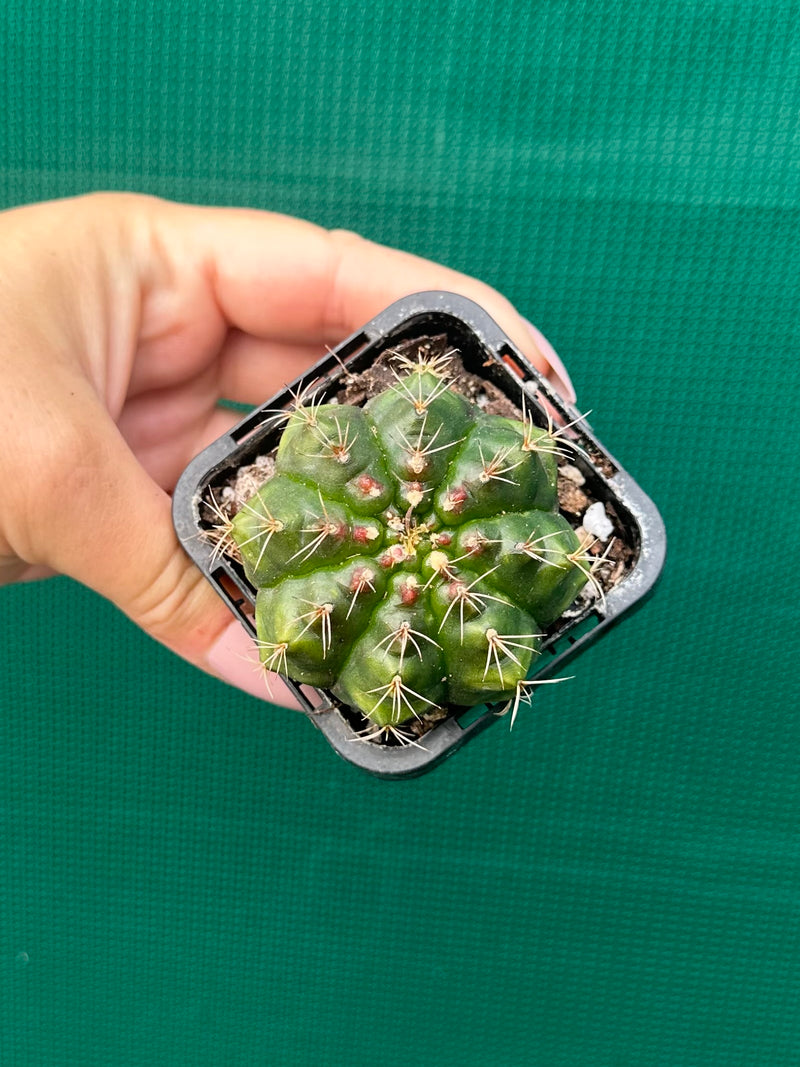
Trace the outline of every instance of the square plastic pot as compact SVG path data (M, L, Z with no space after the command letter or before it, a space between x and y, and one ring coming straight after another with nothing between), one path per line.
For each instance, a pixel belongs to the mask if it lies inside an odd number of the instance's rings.
M577 409L565 403L482 308L467 299L447 292L422 292L393 303L285 389L241 420L233 429L199 454L183 472L173 496L173 521L181 544L250 635L255 636L254 609L256 593L237 561L216 553L205 533L209 526L203 502L209 493L228 483L237 470L276 449L283 429L275 410L288 408L299 391L310 388L324 401L342 387L344 375L362 372L387 350L416 337L446 335L450 345L457 348L466 370L492 382L519 408L523 397L530 416L545 427L549 414L557 426L575 422L568 435L577 446L569 462L581 471L588 494L614 517L616 532L630 551L626 574L601 598L575 604L548 630L533 678L543 680L560 671L566 662L644 601L656 582L665 560L666 538L663 522L653 503L596 437ZM353 714L328 691L286 681L305 712L341 757L376 776L391 778L412 777L428 771L498 720L499 705L452 709L452 714L429 729L417 743L400 746L362 740L353 724Z

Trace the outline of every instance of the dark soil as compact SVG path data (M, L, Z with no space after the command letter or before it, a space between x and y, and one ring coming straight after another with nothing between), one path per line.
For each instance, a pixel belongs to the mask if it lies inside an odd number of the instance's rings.
M337 401L344 404L361 405L374 396L395 384L395 372L398 357L410 359L415 363L417 358L448 356L453 380L450 385L451 390L464 396L488 414L495 414L515 418L521 418L521 412L498 387L491 382L465 370L457 351L449 346L446 334L409 340L386 351L377 358L369 369L360 374L346 374L343 387L336 394Z

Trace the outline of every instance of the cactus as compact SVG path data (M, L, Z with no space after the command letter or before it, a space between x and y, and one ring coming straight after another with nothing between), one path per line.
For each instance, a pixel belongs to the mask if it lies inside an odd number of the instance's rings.
M400 357L393 384L361 407L322 402L300 395L287 413L272 476L234 516L227 532L237 547L248 580L257 588L256 623L261 663L298 682L326 688L369 720L365 737L411 739L407 727L443 716L449 706L518 699L540 649L544 629L558 619L590 576L590 558L570 525L558 512L556 457L561 451L556 432L536 426L525 410L521 420L485 413L454 389L448 357L419 348L416 359Z

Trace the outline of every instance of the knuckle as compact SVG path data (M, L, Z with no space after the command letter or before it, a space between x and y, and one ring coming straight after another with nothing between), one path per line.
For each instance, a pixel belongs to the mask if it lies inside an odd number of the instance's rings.
M22 459L36 464L29 477L17 480L17 496L10 510L18 517L23 557L34 563L48 563L49 550L56 530L68 528L75 516L85 513L102 492L102 481L109 476L105 471L105 452L100 435L90 426L59 419L46 421L26 432Z
M349 245L364 243L366 240L362 235L354 231L344 228L336 228L329 231L330 236L336 244Z
M194 567L180 546L176 542L163 561L151 561L148 568L150 572L149 580L142 583L126 610L134 622L156 639L193 659L198 657L216 635L222 622L226 623L230 620L221 601L217 612L215 597L200 571Z
M107 455L102 438L89 426L70 423L60 423L57 428L49 427L47 431L39 435L35 453L40 470L37 480L40 499L44 498L50 507L66 513L82 507L87 498L97 498L102 490L103 482L110 475L107 471Z

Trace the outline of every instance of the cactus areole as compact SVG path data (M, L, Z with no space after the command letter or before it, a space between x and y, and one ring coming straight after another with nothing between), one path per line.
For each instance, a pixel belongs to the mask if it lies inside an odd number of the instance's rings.
M485 412L454 389L451 355L422 346L394 360L392 383L361 407L318 401L314 394L301 394L281 418L284 424L271 478L235 513L229 530L248 580L257 591L255 614L259 655L264 666L298 682L325 688L368 720L365 736L378 742L415 736L407 728L441 719L449 707L512 700L539 657L543 633L567 608L590 576L585 547L558 509L556 455L561 451L556 436L522 413L521 420Z

